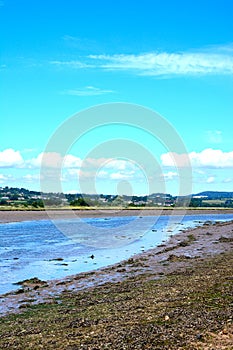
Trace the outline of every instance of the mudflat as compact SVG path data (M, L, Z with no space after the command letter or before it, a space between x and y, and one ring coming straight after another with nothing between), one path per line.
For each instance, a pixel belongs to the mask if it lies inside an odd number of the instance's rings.
M183 215L187 214L191 215L200 214L233 214L233 209L168 209L170 208L162 209L150 209L147 208L145 209L87 209L47 210L6 210L0 211L0 223L4 223L24 221L58 219L80 218L91 217L119 216L136 216L140 215L144 216L169 215Z

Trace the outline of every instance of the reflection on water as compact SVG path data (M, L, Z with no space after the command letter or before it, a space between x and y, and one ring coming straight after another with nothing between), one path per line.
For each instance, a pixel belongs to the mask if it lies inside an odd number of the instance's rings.
M50 221L35 221L5 224L0 224L0 269L1 273L0 288L0 294L19 288L14 283L28 278L37 277L43 280L65 277L69 275L88 271L116 263L122 260L127 259L133 255L154 247L166 240L172 235L186 228L200 225L207 220L233 220L232 214L214 215L188 215L183 218L176 216L171 217L167 216L125 217L115 217L62 220L56 221L56 225Z

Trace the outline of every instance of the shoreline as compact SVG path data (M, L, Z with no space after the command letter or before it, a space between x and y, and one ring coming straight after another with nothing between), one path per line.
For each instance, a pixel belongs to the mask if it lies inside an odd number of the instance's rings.
M54 210L31 210L33 211L25 210L0 210L0 224L18 222L26 221L45 220L50 220L80 218L92 218L98 217L102 218L108 216L114 217L125 216L148 216L171 215L184 215L217 214L233 214L233 209L218 209L220 208L212 209L214 208L206 209L196 209L190 208L184 209L176 208L172 209L168 208L158 209L148 209L150 208L143 209L138 209L70 209L62 210L58 209Z
M54 302L54 299L61 297L65 293L77 293L81 291L90 291L112 283L119 283L142 276L147 275L147 280L156 279L160 279L170 274L178 271L182 271L205 259L229 252L232 253L233 247L233 221L228 222L207 223L200 227L185 230L171 237L168 241L152 249L134 256L128 260L103 268L85 273L70 276L57 280L41 281L37 280L33 280L22 283L18 290L0 296L0 315L4 316L13 313L20 313L35 305Z

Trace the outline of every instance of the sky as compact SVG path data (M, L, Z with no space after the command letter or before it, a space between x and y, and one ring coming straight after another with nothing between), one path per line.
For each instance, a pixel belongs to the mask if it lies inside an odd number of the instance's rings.
M63 165L59 179L62 192L92 192L112 194L147 194L154 191L178 194L196 193L206 190L233 191L233 150L232 127L233 105L233 26L232 21L233 3L229 0L184 1L180 0L109 1L105 0L93 1L1 0L0 5L0 43L1 47L0 78L1 85L0 94L1 135L0 154L0 186L23 187L39 191L45 175L40 173L44 158L50 168ZM173 147L168 140L159 138L161 130L155 119L151 121L148 133L146 112L141 114L141 128L126 112L124 121L119 122L113 107L109 115L109 123L104 122L98 106L110 103L129 104L143 107L153 112L165 121L165 128L172 128ZM63 153L59 147L50 151L48 145L60 129L60 144L71 134L69 146ZM97 112L95 128L85 130L85 122L93 123L88 109L97 106ZM63 134L67 121L76 114L76 127ZM187 167L183 161L184 154L189 155L192 178L184 172ZM131 145L135 146L135 157L128 154ZM176 149L176 138L184 146ZM181 185L186 181L188 186Z

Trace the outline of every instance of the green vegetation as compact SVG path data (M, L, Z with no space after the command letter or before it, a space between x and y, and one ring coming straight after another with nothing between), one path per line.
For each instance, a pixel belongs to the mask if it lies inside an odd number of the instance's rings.
M71 206L89 206L85 201L84 199L80 197L80 198L72 200L70 203Z
M173 196L169 194L160 193L156 193L145 196L109 195L99 194L81 194L45 193L34 191L30 191L23 188L12 188L6 187L4 188L0 188L0 209L8 209L12 208L17 209L35 209L40 210L45 207L58 208L70 207L85 208L107 207L114 208L165 208L181 208L185 207L196 208L233 208L233 192L204 192L199 194L187 196Z

